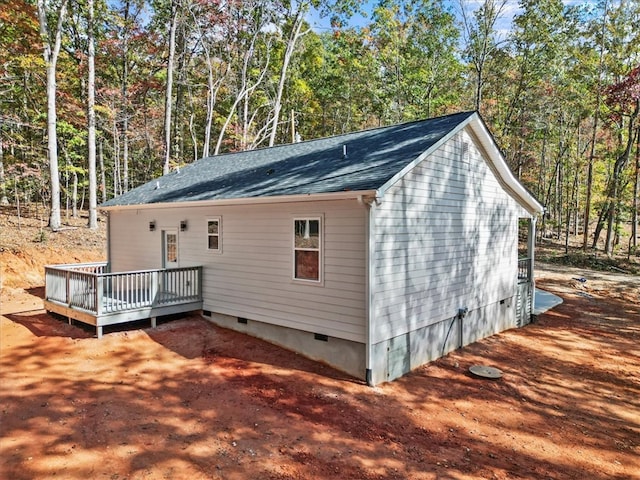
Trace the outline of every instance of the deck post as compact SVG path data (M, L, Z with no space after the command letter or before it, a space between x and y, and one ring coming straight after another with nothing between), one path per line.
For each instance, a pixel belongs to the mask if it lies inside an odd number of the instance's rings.
M103 334L103 327L101 326L96 326L96 330L97 338L100 339L102 338Z
M70 283L70 278L71 272L67 270L66 272L65 270L65 294L66 292L65 298L67 306L71 306L71 302Z
M531 293L530 297L531 307L531 314L532 316L535 308L535 287L534 266L535 246L536 226L537 218L535 215L529 220L528 231L528 240L527 245L528 251L528 255L530 259L530 276L529 281L531 285Z
M151 328L156 328L157 326L157 317L153 316L155 317L151 317Z
M104 278L102 274L98 274L96 279L95 300L95 304L96 316L98 317L102 314L103 306L103 302L104 290L103 292L104 284Z
M151 305L156 305L157 303L157 297L159 290L159 278L158 271L153 271L151 274L151 295L150 302L151 300Z

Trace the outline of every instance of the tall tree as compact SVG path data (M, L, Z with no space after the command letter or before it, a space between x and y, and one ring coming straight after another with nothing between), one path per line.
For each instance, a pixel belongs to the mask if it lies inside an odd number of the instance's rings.
M592 204L593 178L593 172L596 150L597 136L600 117L602 82L604 62L605 46L604 46L608 12L608 0L604 0L601 27L599 33L598 47L599 53L597 80L595 91L595 107L593 115L593 124L590 151L587 163L586 196L585 200L583 226L583 250L587 251L590 227L590 219Z
M51 207L49 225L51 229L56 230L61 227L60 204L60 192L56 127L57 123L56 96L57 92L56 85L56 68L62 42L62 30L68 4L68 0L61 0L57 3L52 0L37 0L37 6L41 37L43 48L43 55L46 66L47 86L47 124L48 146L51 196ZM54 28L50 25L54 23Z
M275 96L269 136L269 146L273 146L275 142L282 105L282 98L290 62L300 38L310 32L310 27L303 30L304 20L304 16L307 12L311 3L306 1L295 1L288 4L289 10L285 16L289 29L290 29L282 61L280 74Z
M141 13L143 6L140 0L135 1L125 0L121 5L118 13L121 17L119 20L119 37L121 60L121 83L120 87L121 97L120 116L121 134L122 156L122 187L125 192L129 190L129 127L130 113L129 99L130 65L131 61L130 54L130 44L132 36L138 27L138 18Z
M0 119L0 205L6 205L9 203L8 201L6 189L6 184L4 166L4 159L3 140L1 126L2 128L2 122Z
M232 57L236 85L230 90L228 111L221 127L213 154L216 155L220 153L227 130L231 124L234 118L241 117L238 121L241 137L245 137L255 116L253 112L248 111L248 100L264 82L267 76L271 62L272 36L268 31L268 27L274 20L273 11L263 2L243 2L239 5L233 7L233 11L229 16L232 21L228 30L234 32L233 38L235 42ZM242 147L247 148L247 141L242 141ZM264 134L265 128L260 133Z
M311 89L313 102L309 106L311 111L305 111L298 107L298 112L303 114L301 118L303 127L302 132L304 138L340 134L363 127L379 126L382 122L387 106L379 96L376 81L379 74L378 66L373 49L368 46L370 35L367 29L351 28L340 28L336 26L334 31L322 33L318 39L320 45L313 45L314 33L310 34L304 39L310 44L310 48L317 48L315 58L310 59L310 63L301 74ZM366 85L361 82L363 78L371 80Z
M468 7L468 0L460 0L460 7L462 22L462 33L465 44L464 55L473 70L475 87L474 92L474 105L476 110L480 111L482 102L482 95L486 79L485 68L498 47L499 41L496 30L496 24L502 17L508 0L484 0L478 8L471 14Z
M193 2L188 5L197 39L196 43L200 45L205 56L207 85L206 96L206 115L204 128L203 151L203 157L208 157L210 152L213 124L218 95L231 70L230 56L231 44L226 38L222 37L216 29L212 29L211 25L229 25L229 12L215 4L202 2Z
M379 70L377 86L382 102L387 104L386 122L428 117L446 111L446 105L454 103L460 90L453 85L461 72L460 65L456 57L457 41L459 33L455 26L455 19L440 0L413 0L409 1L389 0L382 0L374 10L370 31L374 39L373 45L379 64Z
M638 230L640 211L640 157L640 126L636 132L636 142L635 163L633 184L632 217L632 222L631 237L629 245L629 254L634 253L638 254L638 238L639 234Z
M38 148L27 148L28 143L39 130L31 128L31 123L36 116L35 102L30 101L31 97L38 100L42 97L38 85L30 79L40 77L43 66L37 11L35 6L23 0L4 0L0 5L0 204L7 204L9 200L9 181L10 173L19 163L22 169L26 157L43 158Z
M176 42L176 32L178 23L179 9L179 0L171 0L170 7L169 34L168 59L167 58L166 77L165 110L164 121L164 151L163 174L168 174L170 169L171 149L171 126L173 98L173 80L175 60Z
M87 58L88 68L87 95L87 112L88 134L87 142L88 152L89 199L89 204L88 227L91 229L97 229L97 185L96 162L96 124L95 101L95 17L94 0L87 0L87 38L88 44L87 48L88 52Z
M613 252L613 225L619 210L622 185L622 174L629 162L638 131L637 123L640 112L640 66L636 66L622 81L607 88L605 101L613 110L612 114L613 120L621 126L619 137L621 141L621 151L616 155L607 187L607 199L601 211L598 224L594 233L594 247L597 242L605 220L607 225L607 233L605 243L605 252L610 256Z

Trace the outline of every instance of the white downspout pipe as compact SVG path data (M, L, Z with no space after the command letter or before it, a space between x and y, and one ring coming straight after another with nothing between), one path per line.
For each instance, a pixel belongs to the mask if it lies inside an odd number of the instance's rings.
M111 251L111 212L107 211L106 218L106 248L107 266L108 272L112 272L112 266L111 262L112 258Z
M365 218L365 230L366 234L365 243L366 254L365 291L366 303L365 307L366 329L365 333L366 337L365 379L368 386L374 386L373 380L372 359L372 326L375 319L375 315L373 309L373 305L375 293L373 287L374 281L375 241L375 206L381 205L381 201L377 195L373 198L366 198L362 196L358 196L358 203L367 209L367 214Z

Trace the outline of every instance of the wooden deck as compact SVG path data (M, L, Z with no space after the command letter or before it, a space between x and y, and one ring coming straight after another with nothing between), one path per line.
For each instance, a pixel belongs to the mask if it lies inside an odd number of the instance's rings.
M198 310L202 309L202 267L192 267L109 273L109 266L106 262L97 263L57 265L45 267L45 309L94 326L99 339L102 335L104 326L129 322L149 318L154 328L158 316Z

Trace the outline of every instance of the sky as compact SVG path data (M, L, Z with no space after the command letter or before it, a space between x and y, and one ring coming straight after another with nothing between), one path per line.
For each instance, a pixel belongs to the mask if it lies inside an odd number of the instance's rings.
M502 19L497 23L496 28L499 34L506 36L512 28L512 19L521 11L518 0L507 0L502 16ZM330 30L330 25L329 18L321 18L317 11L310 13L308 20L314 29L318 31L326 30ZM349 20L349 26L361 27L367 24L370 18L366 18L361 15L357 15ZM445 5L460 18L460 2L457 0L444 0ZM587 4L595 5L598 0L563 0L563 3L568 6ZM378 1L369 0L362 2L364 11L370 14ZM464 0L471 10L474 10L483 3L483 0Z

